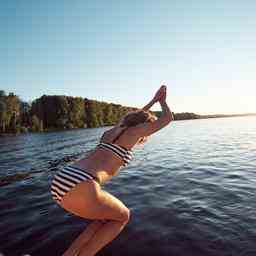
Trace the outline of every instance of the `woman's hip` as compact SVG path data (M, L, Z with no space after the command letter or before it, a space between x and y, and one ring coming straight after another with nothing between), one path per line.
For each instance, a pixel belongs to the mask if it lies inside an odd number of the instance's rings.
M67 166L62 169L56 173L52 182L51 190L53 198L61 207L70 212L78 216L89 219L106 219L115 220L119 221L124 222L128 221L129 217L129 209L117 198L106 191L102 190L100 185L89 174L77 171Z
M86 181L92 181L95 187L95 182L98 186L99 184L94 181L96 181L94 176L84 170L78 169L77 168L70 165L71 166L66 166L64 167L55 174L51 184L51 190L52 198L60 205L65 195L80 183L84 183Z

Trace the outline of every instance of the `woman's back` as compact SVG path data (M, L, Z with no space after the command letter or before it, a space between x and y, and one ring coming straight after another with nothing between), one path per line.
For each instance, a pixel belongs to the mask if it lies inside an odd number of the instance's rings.
M95 176L103 183L110 179L117 174L121 166L126 166L132 158L132 152L131 148L135 145L138 139L133 133L129 131L130 129L126 127L115 127L105 132L101 138L99 143L96 147L95 150L85 157L81 159L74 163L75 166L88 170Z
M99 144L97 145L98 147L106 149L110 151L118 157L123 161L123 164L121 165L126 166L132 159L132 150L131 150L127 148L123 145L118 144L120 143L115 143L128 128L129 127L124 127L119 133L113 140L112 142L104 141L103 138L105 136L102 136L102 137Z

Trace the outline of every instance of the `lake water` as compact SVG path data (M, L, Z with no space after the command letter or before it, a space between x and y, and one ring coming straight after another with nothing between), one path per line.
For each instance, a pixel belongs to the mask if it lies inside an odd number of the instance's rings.
M173 122L157 133L151 136L146 144L134 147L134 158L130 165L121 169L120 174L104 184L103 188L117 197L131 210L131 218L129 223L116 239L96 255L103 256L139 256L143 255L172 256L223 256L256 256L256 117L224 118L191 120ZM28 134L0 138L0 178L16 174L20 175L26 173L27 177L19 178L1 186L0 201L0 252L7 256L20 256L26 254L34 256L49 255L61 255L75 238L83 231L90 222L67 212L53 201L50 191L51 180L59 167L66 165L81 157L96 146L101 135L111 127L84 129L56 132Z

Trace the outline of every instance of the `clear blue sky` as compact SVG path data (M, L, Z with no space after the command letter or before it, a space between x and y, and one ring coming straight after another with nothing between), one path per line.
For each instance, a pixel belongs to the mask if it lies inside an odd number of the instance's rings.
M37 1L31 0L12 0L0 2L0 87L8 93L13 92L25 101L32 100L44 94L78 96L135 107L143 107L150 99L163 81L167 82L168 90L167 101L173 112L189 111L199 113L233 113L256 112L256 74L255 70L256 64L256 0L217 0L213 1L197 0L192 1L182 0L144 0L119 1L77 0L62 0L58 1L46 0ZM160 110L159 103L151 110Z

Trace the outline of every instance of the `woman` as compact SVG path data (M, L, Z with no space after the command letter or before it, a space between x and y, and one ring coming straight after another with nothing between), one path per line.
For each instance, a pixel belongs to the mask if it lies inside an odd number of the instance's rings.
M134 145L146 141L147 137L169 124L173 119L172 113L169 108L166 102L166 86L162 85L152 100L141 110L134 111L129 113L114 127L104 133L99 143L94 151L84 158L79 160L71 165L66 166L55 175L51 186L51 192L54 200L66 210L76 215L84 218L93 220L65 252L62 256L83 256L94 255L102 248L116 237L122 230L129 221L130 213L129 209L118 199L106 191L102 190L101 185L117 174L121 166L126 166L132 158L132 149ZM152 105L157 102L161 103L162 113L158 119L148 111Z

